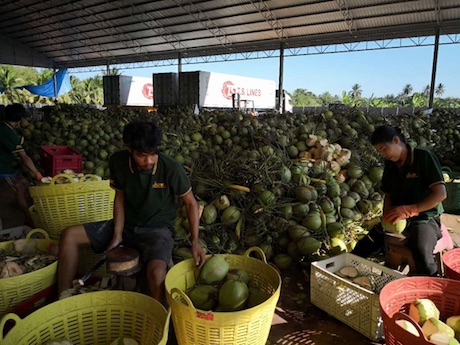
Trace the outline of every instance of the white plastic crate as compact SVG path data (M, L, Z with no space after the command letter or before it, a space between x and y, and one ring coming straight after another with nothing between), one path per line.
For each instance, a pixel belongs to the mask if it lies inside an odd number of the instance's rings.
M312 262L311 267L311 278L310 287L311 303L354 329L372 340L376 340L380 339L384 336L383 323L380 312L379 301L379 293L385 284L396 279L406 277L402 274L378 264L349 253L345 253L328 259ZM368 276L374 284L374 291L368 290L336 274L343 266L354 266L358 271L360 275Z

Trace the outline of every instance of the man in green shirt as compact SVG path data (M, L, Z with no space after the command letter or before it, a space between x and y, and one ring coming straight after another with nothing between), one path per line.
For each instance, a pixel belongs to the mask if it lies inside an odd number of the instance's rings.
M414 148L406 144L404 136L394 127L385 125L377 128L372 135L371 141L375 148L385 158L385 165L381 188L385 195L384 206L382 220L394 224L403 219L407 219L408 224L403 234L408 238L408 245L415 263L416 271L410 274L425 275L434 275L437 271L437 266L433 256L433 251L438 240L442 237L440 217L443 212L442 202L447 196L445 185L440 164L437 158L430 152L426 150ZM375 227L370 231L369 235L358 242L352 253L366 257L383 244L384 234L380 227Z
M125 126L123 139L127 149L114 153L110 159L110 185L115 189L114 212L113 220L74 226L65 229L61 235L59 248L58 289L59 293L70 287L77 271L79 246L90 244L97 253L110 250L122 244L139 250L143 263L147 265L147 281L152 297L163 303L164 297L164 282L168 265L171 261L173 246L173 225L176 215L176 201L179 196L187 209L192 244L191 251L197 265L201 267L205 261L205 254L199 242L199 221L198 206L191 189L190 181L181 164L157 150L163 134L152 122L134 122Z
M16 130L20 122L23 118L27 117L27 113L23 105L19 104L12 104L5 107L5 120L0 123L0 218L3 224L3 228L10 228L16 226L23 225L24 221L31 226L33 225L28 209L32 202L28 189L29 185L29 181L15 170L15 161L18 156L24 166L33 173L37 180L41 182L42 176L35 166L31 158L28 156L23 147L23 138Z

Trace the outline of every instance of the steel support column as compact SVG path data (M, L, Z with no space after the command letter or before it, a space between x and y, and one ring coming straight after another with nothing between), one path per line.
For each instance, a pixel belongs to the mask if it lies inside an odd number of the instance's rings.
M284 43L281 42L280 45L279 67L279 73L278 94L278 109L282 115L285 113L284 94L283 82L284 74Z
M58 95L57 84L56 72L56 69L54 67L53 71L53 75L54 89L54 97L57 102Z
M431 108L433 107L436 77L437 67L438 54L439 46L439 35L440 33L439 26L436 30L433 58L432 71L430 89L429 102L428 107Z

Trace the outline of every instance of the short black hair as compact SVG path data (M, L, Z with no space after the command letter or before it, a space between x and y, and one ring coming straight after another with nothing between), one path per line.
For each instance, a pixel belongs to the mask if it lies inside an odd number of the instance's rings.
M22 104L14 103L15 104L8 105L5 109L5 120L7 121L18 122L22 120L24 118L28 116L28 114L25 108Z
M158 153L158 146L161 144L162 134L161 130L158 128L154 122L143 122L140 121L136 122L132 122L128 124L124 127L123 136L123 141L127 147L142 153Z
M371 141L372 145L382 144L391 142L395 136L399 137L402 142L406 144L406 140L404 136L398 128L387 125L382 125L375 129L371 137Z

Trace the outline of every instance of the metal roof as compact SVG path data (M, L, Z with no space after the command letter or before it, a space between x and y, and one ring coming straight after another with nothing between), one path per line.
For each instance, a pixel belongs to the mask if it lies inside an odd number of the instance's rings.
M0 5L0 63L41 67L78 67L173 59L261 51L279 49L282 43L285 48L293 48L411 37L434 36L438 28L441 35L460 34L460 0L347 0L325 1L301 0L165 0L156 1L136 0L1 0Z

